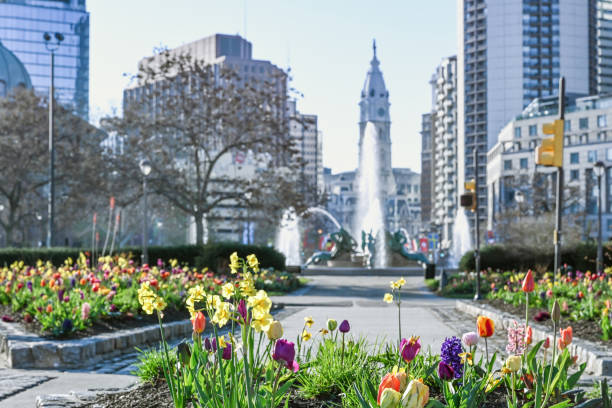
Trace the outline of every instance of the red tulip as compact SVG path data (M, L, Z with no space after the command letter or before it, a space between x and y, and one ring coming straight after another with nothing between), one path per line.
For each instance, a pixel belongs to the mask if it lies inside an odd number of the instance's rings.
M394 374L388 372L383 378L380 384L377 398L377 402L380 406L380 401L382 393L386 388L391 388L399 393L400 386L400 382Z
M479 316L477 320L477 327L479 336L485 338L492 336L494 332L494 324L493 320L485 316Z
M560 329L560 338L566 346L570 344L572 344L571 343L573 339L573 330L571 326L569 326L565 329Z
M529 269L523 281L522 288L523 292L529 293L533 291L535 286L534 281L533 274L531 269Z

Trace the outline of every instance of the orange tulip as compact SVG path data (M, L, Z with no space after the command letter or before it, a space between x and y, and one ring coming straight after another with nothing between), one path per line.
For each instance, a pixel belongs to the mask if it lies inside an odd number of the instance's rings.
M522 287L522 291L528 293L532 292L534 289L534 285L535 287L534 281L533 274L531 269L529 269L523 281Z
M48 313L52 313L53 309L52 305L50 303L48 306L47 304L46 312Z
M199 334L203 332L205 328L206 324L206 320L204 314L200 311L198 311L193 319L191 319L194 332Z
M484 338L488 338L494 334L494 324L493 320L485 316L479 316L477 320L477 327L479 336Z
M571 343L573 339L573 330L571 326L569 326L565 329L560 329L560 339L566 346L570 344L572 344Z
M391 388L399 393L400 385L400 380L392 373L387 373L383 378L380 384L377 399L377 403L380 405L381 396L384 389Z
M533 336L533 332L531 326L528 326L526 331L525 338L525 343L526 345L530 345L532 342Z

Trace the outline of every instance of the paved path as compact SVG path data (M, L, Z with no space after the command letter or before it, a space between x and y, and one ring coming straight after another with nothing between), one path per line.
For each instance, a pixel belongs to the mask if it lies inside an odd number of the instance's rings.
M307 277L311 280L307 286L287 296L272 297L274 302L284 304L285 308L277 314L277 318L283 323L286 338L293 339L301 332L306 316L312 316L316 323L311 330L314 334L325 325L328 318L335 318L339 322L346 318L351 324L351 334L356 337L365 336L370 342L385 338L394 341L398 338L397 307L382 302L383 295L390 291L389 282L400 278L391 276L330 276L319 275ZM0 369L0 408L19 407L34 407L36 396L43 394L67 394L73 391L84 392L90 389L127 387L138 380L130 374L137 355L132 353L110 359L81 372L69 371ZM434 296L423 287L423 276L405 276L407 283L402 290L402 336L419 335L424 349L430 346L433 352L437 352L444 338L453 335L460 335L468 325L474 328L473 318L466 318L454 311L454 301Z

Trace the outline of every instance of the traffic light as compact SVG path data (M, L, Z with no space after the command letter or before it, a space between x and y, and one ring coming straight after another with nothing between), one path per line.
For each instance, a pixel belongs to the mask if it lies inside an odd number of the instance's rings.
M476 192L476 181L473 179L464 183L464 187L466 192L460 196L460 204L463 208L468 209L475 211L477 207Z
M553 135L553 138L546 138L542 140L542 145L537 147L536 148L536 156L535 160L537 165L562 167L563 163L563 145L564 139L563 135L564 129L564 119L558 119L551 123L547 123L543 125L543 133Z

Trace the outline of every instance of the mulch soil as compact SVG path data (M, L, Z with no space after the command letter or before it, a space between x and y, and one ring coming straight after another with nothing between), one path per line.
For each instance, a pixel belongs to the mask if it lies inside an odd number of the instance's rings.
M129 407L136 408L160 408L173 407L172 399L165 381L159 380L154 384L146 383L133 390L118 393L108 394L103 394L90 403L84 406L84 408L123 408ZM296 390L292 389L290 392L289 408L322 408L337 407L341 406L341 401L340 397L336 396L323 400L317 399L305 399L301 398ZM506 398L506 393L503 387L499 387L489 395L487 401L479 408L503 408L507 407ZM442 393L431 388L430 398L445 401ZM186 406L190 408L194 406L190 403ZM284 407L284 401L279 407Z
M35 319L31 322L25 322L21 314L12 312L10 305L4 305L0 304L0 315L5 315L10 316L13 320L12 324L18 324L29 333L35 334L48 339L72 339L85 338L104 333L113 332L117 330L137 328L158 323L156 314L149 315L143 314L134 315L132 314L119 314L103 318L96 321L89 327L81 331L72 332L68 335L59 336L53 336L51 333L42 331L42 325ZM189 316L186 310L179 310L167 308L164 312L163 320L165 323L182 320L187 320Z
M569 320L566 316L561 316L560 327L564 328L568 326L572 326L574 335L581 339L590 341L603 346L610 347L612 344L612 340L606 341L601 340L602 332L598 322L586 320L574 321ZM504 302L500 299L487 299L482 302L502 311L516 316L519 323L524 322L525 310L524 305L520 306L516 306ZM551 312L545 309L530 309L530 320L536 323L547 326L552 334L552 322L550 319L542 322L536 322L533 318L539 311Z

